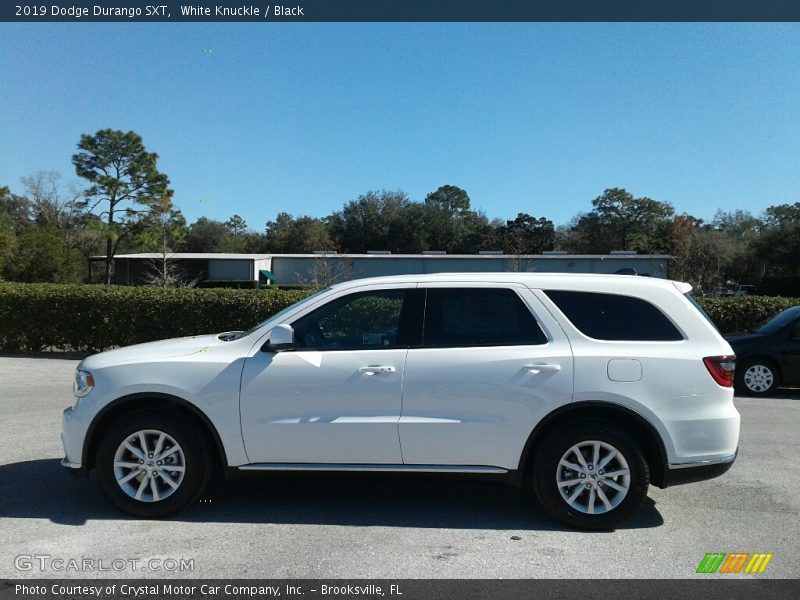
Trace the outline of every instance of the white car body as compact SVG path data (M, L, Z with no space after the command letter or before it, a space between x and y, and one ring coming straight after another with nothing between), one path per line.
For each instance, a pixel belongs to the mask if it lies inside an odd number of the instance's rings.
M730 464L736 456L740 417L733 404L733 391L713 379L702 358L733 354L728 344L686 295L688 284L633 276L508 273L458 274L383 277L342 283L296 304L240 338L225 342L218 335L204 335L124 347L87 357L77 369L91 373L95 388L63 413L64 466L81 471L93 466L92 449L104 414L124 404L131 407L144 400L172 400L202 416L219 447L223 466L235 469L405 470L489 473L513 473L521 469L529 442L537 427L567 409L616 409L644 423L655 435L647 453L661 464L650 466L655 484L666 487L683 468ZM533 314L548 341L537 345L449 348L383 348L354 350L270 352L261 351L277 324L290 324L333 299L372 289L441 288L503 288L513 290ZM563 290L632 296L651 303L667 316L684 338L678 341L603 341L587 337L561 312L546 291Z

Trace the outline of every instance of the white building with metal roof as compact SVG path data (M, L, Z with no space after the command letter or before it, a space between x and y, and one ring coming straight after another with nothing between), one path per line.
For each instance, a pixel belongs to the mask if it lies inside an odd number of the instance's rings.
M318 284L325 285L346 280L373 276L453 272L510 272L634 274L667 279L669 255L640 255L633 252L613 252L609 254L580 255L554 251L533 255L508 255L497 252L449 255L439 252L428 252L421 254L393 254L386 252L371 252L364 254L340 254L329 252L305 254L176 253L168 255L168 259L184 271L188 280L213 281L238 280L259 280L263 283L286 285ZM114 258L114 283L126 285L141 285L164 256L158 253L117 254ZM92 257L92 261L104 261L105 257Z

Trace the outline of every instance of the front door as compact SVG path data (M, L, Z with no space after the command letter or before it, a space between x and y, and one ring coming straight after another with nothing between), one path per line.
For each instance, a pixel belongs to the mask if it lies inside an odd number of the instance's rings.
M241 425L248 458L253 463L358 464L398 464L402 462L398 433L401 404L401 388L407 349L421 329L421 311L413 286L350 293L340 296L290 323L294 328L296 348L277 353L259 351L245 362L241 386Z
M782 379L782 383L786 385L796 385L800 384L800 318L787 327L776 336L775 346L775 350L778 354L781 365Z

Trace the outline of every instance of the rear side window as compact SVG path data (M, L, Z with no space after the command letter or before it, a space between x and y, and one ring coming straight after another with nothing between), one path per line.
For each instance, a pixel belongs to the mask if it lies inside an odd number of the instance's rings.
M459 347L482 346L526 345L545 344L547 339L530 310L513 290L501 288L432 288L427 290L423 342L424 347Z
M651 303L638 298L622 295L556 290L544 291L572 324L585 335L598 340L621 341L675 341L682 340L683 336L667 317Z

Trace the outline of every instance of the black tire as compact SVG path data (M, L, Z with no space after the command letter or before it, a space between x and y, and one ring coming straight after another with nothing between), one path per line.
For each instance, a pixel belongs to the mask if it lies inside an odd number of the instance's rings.
M144 410L128 414L117 420L103 436L98 447L95 464L98 478L103 490L115 506L125 512L138 517L157 518L176 513L196 501L209 481L212 472L213 460L208 444L204 444L191 423L170 414L155 410ZM122 443L138 432L144 430L153 430L165 433L176 441L182 452L185 470L177 488L159 501L142 501L128 495L117 481L114 465L115 456ZM142 479L133 479L132 486Z
M734 378L735 388L737 392L743 395L758 397L766 396L774 392L777 387L780 383L780 375L777 367L774 362L766 358L755 358L746 360L739 364L737 362ZM752 389L745 381L745 377L748 370L755 367L760 367L767 370L772 375L772 380L770 384L760 389Z
M620 428L607 421L594 419L573 421L560 426L550 432L537 444L531 471L533 488L540 503L550 516L572 527L589 530L612 530L626 522L637 513L646 497L649 484L649 468L638 444ZM627 493L622 496L618 505L600 514L588 514L569 504L561 494L557 482L559 464L565 453L577 444L595 440L613 446L627 463L630 477ZM582 482L564 490L571 496L573 492L578 494L576 505L583 503L588 510L590 489L584 492L578 489L586 487ZM613 504L618 492L608 487L608 483L601 483L601 488L610 492L604 496ZM599 491L595 488L595 499L599 510L606 510L599 500ZM590 477L584 480L594 486L598 485L597 480ZM611 480L617 483L621 481L618 477ZM601 482L607 482L608 479L599 478ZM611 465L619 464L612 459ZM572 455L576 463L578 457Z

